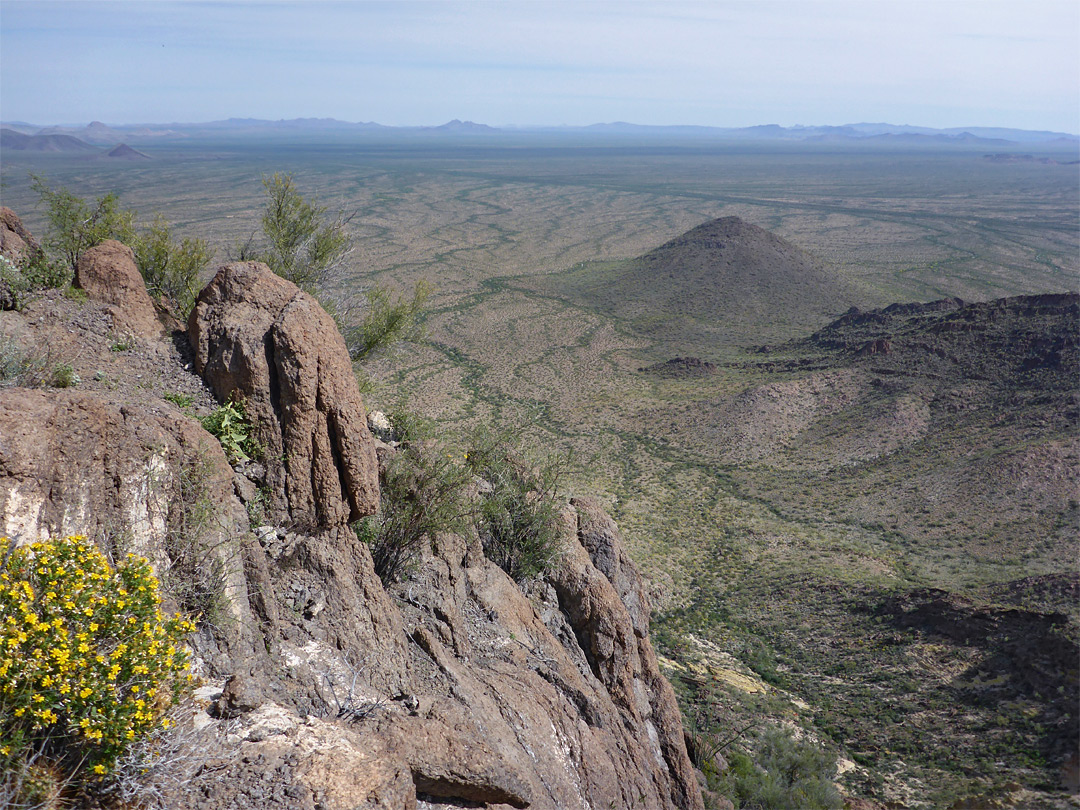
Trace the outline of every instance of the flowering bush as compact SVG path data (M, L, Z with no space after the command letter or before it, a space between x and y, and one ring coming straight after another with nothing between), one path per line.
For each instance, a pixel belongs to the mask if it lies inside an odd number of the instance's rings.
M42 756L58 763L70 779L106 774L131 742L153 729L169 725L164 714L190 679L182 640L195 626L178 615L167 617L161 613L157 581L145 559L130 554L115 570L87 538L76 536L17 547L7 538L0 538L0 762L6 775L20 772L25 764Z

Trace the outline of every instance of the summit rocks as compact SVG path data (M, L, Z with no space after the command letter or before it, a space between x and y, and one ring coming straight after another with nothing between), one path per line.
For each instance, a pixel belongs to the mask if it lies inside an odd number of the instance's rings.
M369 549L347 523L378 507L378 460L344 342L331 319L312 298L257 263L224 266L201 294L188 324L189 356L181 332L168 340L157 329L140 345L117 352L108 310L124 291L125 275L100 272L84 306L60 295L32 301L24 311L0 312L0 328L54 342L60 332L77 331L85 386L77 390L0 388L0 527L23 542L63 534L84 534L110 553L130 549L149 558L162 580L164 597L183 606L184 588L215 565L223 576L211 595L221 604L189 639L193 669L201 680L172 731L173 772L154 768L130 780L172 810L317 810L512 808L560 810L608 807L703 810L701 790L687 754L674 691L659 672L649 637L649 610L641 580L611 519L593 501L573 500L562 511L563 555L547 574L520 585L484 556L475 528L425 538L407 580L384 585L376 574ZM214 407L204 381L219 401L238 394L264 447L265 487L271 499L269 514L253 509L252 489L194 417ZM88 271L130 254L121 244L106 244L86 261ZM196 512L205 518L201 534L188 530ZM399 450L383 445L384 464ZM192 404L177 407L180 392Z
M76 267L75 285L86 292L88 297L109 305L115 327L118 332L126 332L145 339L157 338L161 334L162 328L131 248L115 240L108 240L83 252Z
M257 262L238 262L224 266L200 295L189 320L189 337L195 352L195 367L221 401L239 394L267 458L267 481L274 507L298 524L325 528L340 526L375 512L378 506L377 460L346 346L332 318L310 296Z

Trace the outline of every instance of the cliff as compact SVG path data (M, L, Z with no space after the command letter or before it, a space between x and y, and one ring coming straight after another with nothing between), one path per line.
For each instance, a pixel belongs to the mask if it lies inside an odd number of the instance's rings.
M626 554L617 527L595 502L575 498L561 512L563 552L552 569L520 586L485 557L476 532L431 536L408 580L384 587L350 522L378 508L380 470L399 452L371 437L345 346L332 321L312 298L255 262L225 265L201 294L185 331L155 311L131 276L130 252L112 242L86 252L77 279L90 299L82 304L53 292L0 315L0 341L22 353L63 359L78 387L36 388L7 383L0 390L0 530L20 543L58 535L85 534L109 556L132 550L153 562L171 606L199 610L203 620L190 642L199 686L163 746L162 764L137 778L131 794L174 808L280 807L299 808L702 808L702 800L672 689L660 672L649 638L649 606L639 573ZM192 414L241 395L263 458L231 462Z

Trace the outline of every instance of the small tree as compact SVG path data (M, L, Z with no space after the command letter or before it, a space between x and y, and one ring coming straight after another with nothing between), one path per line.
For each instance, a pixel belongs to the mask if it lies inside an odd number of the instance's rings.
M109 239L130 243L135 236L134 227L134 211L122 209L115 194L111 193L99 198L93 206L64 188L52 189L43 177L31 174L32 182L31 187L39 196L46 209L45 214L50 227L45 241L46 247L59 254L70 269L74 270L80 257L84 251Z
M135 254L137 264L151 294L164 297L177 314L185 319L190 312L200 289L200 275L211 259L211 252L204 240L187 238L178 243L172 237L169 225L162 215L158 214L153 223L132 239L131 246Z
M272 271L312 294L326 287L326 282L336 274L351 248L351 242L345 231L346 219L341 216L331 220L327 219L327 208L306 200L297 189L291 175L276 173L262 181L268 198L261 221L264 232L269 241L269 248L262 258Z

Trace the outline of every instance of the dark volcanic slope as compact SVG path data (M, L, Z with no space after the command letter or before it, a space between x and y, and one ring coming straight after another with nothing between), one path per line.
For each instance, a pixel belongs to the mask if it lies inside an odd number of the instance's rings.
M72 136L59 134L47 135L26 135L10 129L0 129L0 148L25 151L54 152L65 152L96 151L93 146Z
M151 160L150 156L125 144L121 143L107 153L107 157L128 160Z
M950 564L948 554L961 554L1001 576L1057 572L1063 560L1075 560L1080 407L1076 376L1080 363L1080 297L1073 293L1008 298L968 305L954 298L925 304L904 304L867 312L853 310L810 337L764 353L762 361L740 365L763 372L760 381L733 396L710 398L651 415L652 424L669 426L672 440L737 466L735 474L755 494L794 514L812 518L823 511L859 524L887 527L905 538L912 562L937 576Z
M839 275L822 265L796 246L762 228L732 216L706 222L663 245L596 278L581 278L576 286L589 302L631 322L638 330L666 342L672 350L713 349L785 339L820 328L856 301L856 296Z

